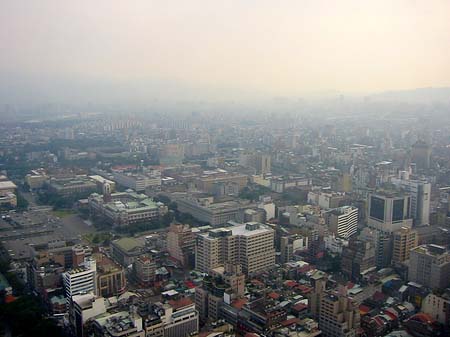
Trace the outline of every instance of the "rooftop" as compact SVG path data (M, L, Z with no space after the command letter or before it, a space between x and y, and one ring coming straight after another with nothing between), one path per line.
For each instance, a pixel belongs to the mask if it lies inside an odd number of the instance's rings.
M137 248L139 248L143 246L140 242L135 239L127 237L123 238L113 241L113 244L120 248L122 250L127 251L131 251Z
M17 187L13 182L6 180L8 181L0 181L0 190L12 189L16 189Z

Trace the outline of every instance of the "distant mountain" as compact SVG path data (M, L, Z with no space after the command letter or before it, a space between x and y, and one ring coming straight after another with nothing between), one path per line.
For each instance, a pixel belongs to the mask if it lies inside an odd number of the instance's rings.
M446 87L436 88L431 87L427 88L419 88L411 90L388 91L370 95L368 96L371 100L378 101L391 101L413 103L450 103L450 87Z

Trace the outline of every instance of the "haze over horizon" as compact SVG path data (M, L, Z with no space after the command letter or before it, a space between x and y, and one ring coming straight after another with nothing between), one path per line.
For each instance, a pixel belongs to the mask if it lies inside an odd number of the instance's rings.
M164 99L252 99L264 96L304 97L329 92L339 92L361 94L428 87L450 87L450 2L441 0L423 1L375 1L371 2L352 0L333 2L319 0L285 1L151 1L91 1L81 0L73 2L46 0L33 2L4 0L0 6L0 39L2 43L2 57L0 61L0 98L5 103L25 101L65 100L70 101L98 99L102 101Z

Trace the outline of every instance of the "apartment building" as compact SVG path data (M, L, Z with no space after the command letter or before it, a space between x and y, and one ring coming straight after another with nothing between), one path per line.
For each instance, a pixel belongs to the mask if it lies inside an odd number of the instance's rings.
M418 245L418 236L417 232L407 227L402 227L401 229L393 233L393 246L392 263L402 263L410 259L410 251Z
M227 262L241 265L243 271L246 275L270 269L274 266L275 262L274 235L274 231L267 226L257 223L249 223L245 224L234 224L234 226L215 229L197 236L196 257L196 269L203 272L208 272L212 269L222 266Z
M195 237L189 225L183 224L171 224L168 231L167 236L167 250L172 258L173 258L180 262L183 266L187 266L193 263L195 252Z
M450 252L445 247L432 244L418 246L411 251L408 272L408 280L415 282L432 289L446 289L450 284Z

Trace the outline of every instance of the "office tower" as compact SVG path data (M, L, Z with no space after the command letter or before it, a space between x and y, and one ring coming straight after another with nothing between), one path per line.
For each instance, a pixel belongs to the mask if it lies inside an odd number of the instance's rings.
M84 265L78 267L67 272L63 273L63 281L65 296L68 303L70 303L74 295L84 294L91 293L96 294L96 265L95 260L86 260Z
M411 203L411 197L401 191L393 190L381 190L369 195L368 227L363 230L362 236L370 238L375 241L375 257L377 268L384 268L390 266L392 261L393 238L392 233L399 230L403 227L411 228L412 224L412 220L410 215Z
M376 266L375 253L375 247L373 242L371 241L352 239L349 243L348 247L344 247L342 252L341 259L341 271L348 277L354 281L358 281L361 277L363 272L375 267Z
M369 195L369 207L368 226L374 229L389 233L399 229L404 226L411 227L412 223L411 214L411 197L399 191L391 190L380 190Z
M167 236L167 249L171 257L172 257L178 261L184 266L193 265L194 260L195 246L195 238L193 233L189 225L177 224L171 224Z
M393 241L392 233L399 230L403 227L412 228L412 220L410 217L410 197L399 191L385 190L381 190L369 195L368 220L368 227L363 232L363 236L369 236L375 243L376 264L378 268L382 268L390 266L392 261Z
M320 298L319 321L319 327L324 336L347 337L353 337L357 335L356 333L360 326L360 315L358 306L346 295L347 289L343 287L336 292L332 291L325 291L321 288Z
M445 247L432 244L422 245L415 248L410 252L410 258L408 272L408 280L415 282L432 289L444 289L450 285L450 254Z
M415 226L424 225L429 225L430 207L431 185L429 182L421 180L412 180L393 178L391 182L405 191L411 198L411 216L413 219Z
M417 169L426 169L430 168L431 151L431 147L424 141L423 140L419 140L414 144L413 145L411 151L411 162L416 164Z
M338 237L342 238L347 239L356 234L358 226L358 208L351 206L344 206L339 208L334 209L326 213L325 217L326 223L331 231Z
M393 250L392 263L400 263L404 262L409 259L410 255L410 251L418 245L418 236L417 232L407 227L402 227L401 229L393 233Z
M241 265L244 273L249 274L258 272L272 268L275 264L274 231L267 226L257 223L249 223L245 224L236 224L231 227L215 229L203 234L198 235L196 249L196 269L202 272L208 272L212 269L222 266L227 262Z

